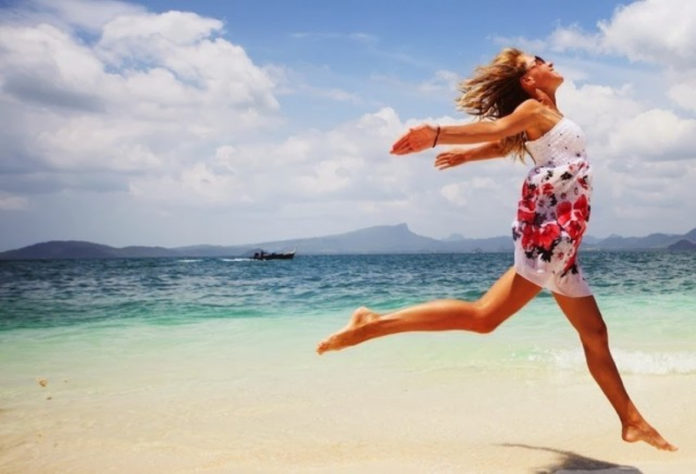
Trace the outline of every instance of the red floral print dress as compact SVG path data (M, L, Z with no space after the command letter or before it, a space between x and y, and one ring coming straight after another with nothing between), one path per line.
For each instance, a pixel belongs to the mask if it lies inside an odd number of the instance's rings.
M563 118L541 138L526 142L526 147L535 163L523 183L521 199L518 205L517 217L513 224L512 232L515 245L515 269L518 274L538 285L560 294L573 297L587 296L592 294L577 260L577 253L590 216L590 206L592 171L586 155L584 135L580 127L568 119Z

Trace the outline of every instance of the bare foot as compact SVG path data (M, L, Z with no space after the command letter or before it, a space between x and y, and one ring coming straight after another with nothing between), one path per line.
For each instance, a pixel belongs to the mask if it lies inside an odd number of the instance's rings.
M632 442L643 441L661 450L676 451L678 448L668 442L651 426L646 421L642 420L631 424L624 425L622 432L622 438L628 442Z
M354 345L362 341L358 330L366 324L379 318L379 315L364 307L361 307L355 310L348 324L342 329L319 343L316 350L319 355L330 350L339 350L346 347Z

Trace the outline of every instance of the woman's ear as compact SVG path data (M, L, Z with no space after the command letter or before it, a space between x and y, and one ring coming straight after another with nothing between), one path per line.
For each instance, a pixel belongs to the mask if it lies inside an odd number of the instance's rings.
M520 79L520 84L523 90L525 90L530 96L534 96L534 93L536 89L535 85L535 81L533 77L528 74L524 74Z

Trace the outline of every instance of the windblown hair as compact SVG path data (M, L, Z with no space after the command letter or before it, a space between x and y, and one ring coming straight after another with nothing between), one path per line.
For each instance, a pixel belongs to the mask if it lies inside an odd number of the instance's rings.
M478 116L482 120L489 119L494 120L510 114L523 102L531 97L521 88L520 79L525 73L525 66L519 59L524 53L516 48L506 48L499 53L490 64L477 67L472 77L461 82L458 89L463 93L456 101L458 109L463 110L472 115ZM504 154L510 154L524 162L525 150L525 135L523 132L500 140Z

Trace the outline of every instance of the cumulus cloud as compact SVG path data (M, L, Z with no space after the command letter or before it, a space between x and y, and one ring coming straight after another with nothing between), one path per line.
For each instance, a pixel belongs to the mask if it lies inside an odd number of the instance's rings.
M172 216L193 216L202 223L212 215L232 216L235 222L276 222L302 236L321 223L321 232L342 231L369 225L408 222L415 232L437 236L458 232L475 237L506 234L513 216L525 167L504 159L473 163L440 172L432 166L437 150L401 157L388 155L392 141L409 127L422 122L441 123L461 122L451 116L427 117L408 116L388 104L404 97L451 98L459 77L451 71L437 70L410 82L375 72L372 80L395 94L375 106L343 87L345 82L324 81L320 86L283 64L257 64L243 47L226 40L222 21L187 12L152 13L141 7L119 2L102 2L30 0L12 22L0 20L0 171L0 211L29 211L50 198L32 194L50 192L82 196L84 192L118 191L124 216L134 207L143 210L142 223L152 217L145 209ZM640 1L619 10L595 31L586 32L575 26L559 28L547 38L528 40L529 50L587 51L591 64L603 53L621 54L632 59L655 62L665 73L668 95L682 106L672 111L667 104L648 100L637 82L615 80L609 85L579 63L559 92L559 105L585 129L596 174L592 232L645 233L640 212L670 220L674 228L696 212L693 188L696 124L689 112L696 110L691 52L682 50L694 29L660 40L637 55L641 45L642 9L662 9L655 1ZM334 126L314 121L309 128L285 122L277 96L297 93L334 101L346 119ZM376 38L353 35L327 38L374 43Z
M393 141L409 127L423 122L456 123L461 121L448 116L437 117L401 118L393 108L385 107L325 130L305 130L274 142L229 144L221 145L209 156L176 174L133 178L130 190L138 199L156 203L163 209L174 209L185 200L185 205L203 208L234 209L236 213L256 212L265 215L277 215L279 219L316 222L342 230L377 224L409 222L413 230L429 235L446 235L468 223L467 235L480 237L508 232L508 225L513 216L524 168L508 159L495 160L485 164L471 164L443 172L434 167L435 150L414 155L396 157L388 153ZM503 216L500 220L492 222L491 215ZM198 179L193 186L192 175Z
M576 25L558 27L547 39L544 45L556 51L571 50L581 50L593 53L619 54L635 61L645 61L684 69L696 67L696 53L693 47L696 42L696 3L677 0L640 0L617 8L611 19L600 21L597 25L597 31L585 31Z
M643 0L618 8L611 20L599 24L602 46L610 51L623 54L634 60L641 60L679 67L696 67L696 52L693 47L696 42L696 3L677 0Z
M672 78L672 84L668 90L668 95L674 103L684 109L696 112L696 67L687 73L673 75L677 77Z
M617 125L610 138L609 149L614 155L640 155L651 159L664 160L696 159L696 120L680 118L670 110L652 109L632 117Z
M351 194L362 193L365 198L375 197L375 185L381 182L392 183L394 176L386 164L390 142L405 127L393 109L385 108L322 132L311 129L283 139L278 142L227 144L220 145L206 160L194 163L175 176L168 175L163 177L152 176L135 179L130 191L141 197L159 200L175 200L185 186L191 198L202 204L217 203L226 205L243 204L264 206L274 202L285 202L289 200L344 199ZM213 186L217 183L225 183L220 189L227 189L228 202L220 198L224 193L208 193L203 186L190 186L191 175L200 176ZM387 185L379 194L390 194ZM367 181L372 184L360 189Z
M17 21L0 23L0 123L8 123L13 129L0 153L0 163L15 163L24 159L25 174L15 178L29 180L29 174L72 171L90 179L85 172L108 171L120 174L125 185L133 174L180 172L220 142L237 139L264 124L277 122L279 105L275 97L274 82L263 68L253 63L243 48L220 37L223 26L222 21L184 12L151 13L126 3L69 1L59 2L36 1L28 3ZM80 28L94 32L96 40L88 41L79 34ZM50 189L57 183L78 185L75 180L56 180ZM200 168L188 182L193 187L194 177L205 175Z
M441 194L449 201L458 206L463 207L469 202L466 195L466 188L459 184L455 183L451 183L446 185L441 188Z
M696 2L686 2L679 0L639 0L616 8L611 18L599 21L595 30L586 30L575 24L559 26L545 38L539 39L497 37L496 42L507 44L512 42L532 51L552 51L558 53L583 52L595 58L599 56L624 57L633 62L640 62L662 69L654 73L663 75L663 81L653 81L653 87L666 90L666 96L681 108L692 111L696 110L696 100L692 91L696 88L696 50L693 46L696 42ZM586 75L580 76L573 71L572 78L587 79ZM634 74L640 73L633 69Z
M612 17L599 23L595 31L584 31L574 25L557 28L543 43L547 49L562 52L582 51L599 62L614 55L651 65L655 78L647 89L640 89L640 80L632 81L631 74L624 75L627 82L619 86L591 84L591 77L584 77L585 83L579 86L571 81L560 90L559 99L567 114L579 121L587 133L596 174L596 212L593 225L608 228L621 225L628 232L633 229L640 233L641 226L647 216L674 226L687 215L693 215L696 211L694 190L690 183L696 170L696 120L690 112L696 110L693 91L696 86L696 57L692 46L696 41L696 4L692 2L642 0L617 8Z

